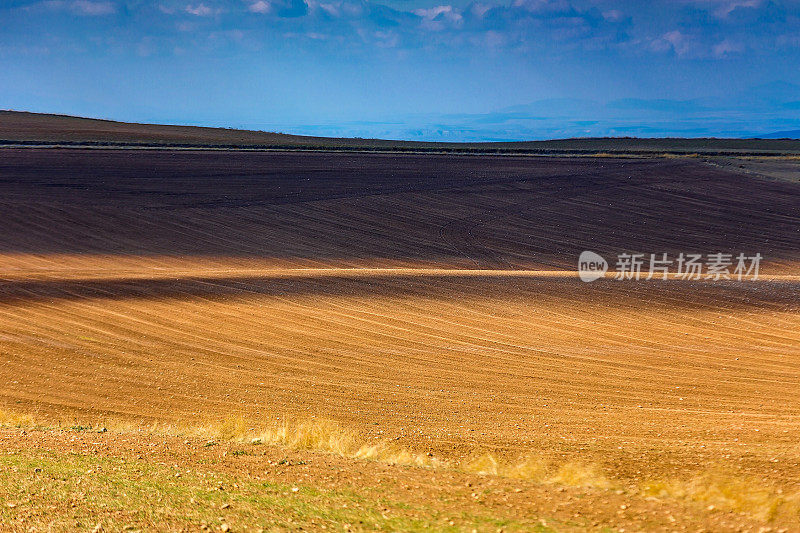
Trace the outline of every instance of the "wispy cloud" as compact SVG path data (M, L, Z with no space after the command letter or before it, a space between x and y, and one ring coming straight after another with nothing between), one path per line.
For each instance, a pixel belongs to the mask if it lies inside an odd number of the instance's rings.
M83 16L101 16L114 14L116 11L116 7L112 2L108 1L76 0L49 0L39 3L35 3L25 8L31 9L40 6L51 11L64 11Z
M99 16L112 14L116 11L115 7L111 2L105 1L75 0L72 4L72 9L82 14L92 16Z
M716 44L712 47L712 52L715 57L724 57L732 54L741 52L744 50L744 46L740 43L729 39L724 39L724 40Z
M463 15L451 5L441 5L431 8L414 10L413 13L421 18L423 27L433 30L441 30L447 27L458 27L463 23L464 19Z
M187 5L185 8L185 12L195 16L204 17L212 16L221 13L222 9L218 8L216 9L208 6L205 4L202 3L194 5Z
M264 0L259 0L250 4L248 8L250 12L256 13L267 14L272 13L273 10L271 2Z
M25 7L96 17L124 12L131 20L141 13L156 11L167 16L163 21L145 14L136 20L145 21L140 33L163 39L176 38L162 31L152 33L145 26L150 22L155 28L164 23L199 40L200 34L234 30L248 31L252 39L242 39L242 43L254 46L254 40L261 39L264 44L285 34L325 36L343 49L396 48L408 51L437 49L445 55L449 49L464 54L480 50L507 51L523 54L563 54L575 51L672 55L682 60L723 58L748 53L800 47L800 5L779 0L655 0L644 6L630 0L477 0L468 4L419 5L419 0L408 0L408 4L382 4L380 0L238 0L231 2L216 0L125 0L122 10L123 0L20 0ZM170 42L158 47L162 50L191 48L193 43Z
M719 18L726 18L739 9L758 8L765 4L765 0L682 0L682 3L694 5L701 8L709 11L715 16Z
M666 51L670 50L674 51L677 55L682 56L689 54L693 49L691 37L678 30L672 30L653 40L651 44L652 48L657 51Z

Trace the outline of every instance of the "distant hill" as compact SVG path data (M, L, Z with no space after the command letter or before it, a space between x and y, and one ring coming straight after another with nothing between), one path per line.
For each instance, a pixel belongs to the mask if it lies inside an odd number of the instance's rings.
M610 153L661 154L665 153L710 155L719 154L762 154L767 155L800 154L800 140L789 140L775 137L797 132L783 132L759 139L675 138L639 138L623 137L601 138L580 138L540 141L469 143L452 143L302 136L268 132L204 127L129 123L69 116L12 111L0 111L0 145L47 145L168 147L286 149L419 151L531 153L546 154L585 154Z
M203 127L129 123L71 116L11 111L0 111L0 140L90 143L163 144L213 145L219 144L232 145L287 145L296 146L326 142L336 142L335 139L314 138L266 132Z

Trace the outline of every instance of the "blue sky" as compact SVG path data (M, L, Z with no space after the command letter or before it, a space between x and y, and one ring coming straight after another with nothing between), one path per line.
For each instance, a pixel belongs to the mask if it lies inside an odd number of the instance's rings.
M0 108L65 113L130 121L214 125L309 134L435 140L505 140L604 135L741 137L800 129L800 1L755 0L509 0L23 0L0 0Z

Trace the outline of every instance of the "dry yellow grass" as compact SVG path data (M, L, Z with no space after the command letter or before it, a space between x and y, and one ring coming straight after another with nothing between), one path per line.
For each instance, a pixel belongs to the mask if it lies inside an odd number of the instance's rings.
M616 485L606 477L597 464L589 464L577 461L570 461L559 465L538 456L528 456L518 459L509 461L500 459L491 454L483 454L471 459L464 460L457 467L463 470L483 475L495 475L514 479L529 480L541 483L550 483L560 485L579 487L609 489Z
M644 495L682 499L706 505L708 510L732 511L746 514L768 522L780 517L792 523L800 519L800 491L786 491L777 487L766 485L762 479L750 477L739 477L723 472L718 469L713 469L686 479L676 479L646 482L642 485L641 490Z
M620 491L663 499L685 501L703 505L710 511L730 511L750 516L765 522L780 521L791 523L800 519L800 490L789 491L751 476L742 476L714 467L686 478L652 479L633 485L628 480L611 478L599 464L574 461L559 463L540 455L530 455L511 460L499 458L492 454L475 450L459 461L438 458L398 446L388 441L369 442L365 436L332 420L310 419L258 427L258 423L240 417L227 419L218 424L198 426L166 424L135 425L129 421L106 418L92 422L81 420L44 421L36 419L31 415L0 409L0 427L72 429L155 436L200 437L211 443L234 442L243 445L268 445L285 447L293 450L331 453L349 459L376 461L392 465L411 466L437 470L451 470L485 476L495 476L550 485Z
M370 442L355 430L345 428L338 422L326 419L310 419L276 424L271 427L262 428L239 418L226 421L218 426L206 426L187 430L194 434L212 438L220 438L253 443L286 446L293 449L329 452L344 457L355 459L375 460L391 464L408 465L427 467L448 467L447 462L422 453L418 453L384 440Z
M0 409L0 427L33 427L35 424L35 419L31 414L25 413L21 413Z
M666 153L660 156L667 159L688 158L697 158L701 156L697 153Z

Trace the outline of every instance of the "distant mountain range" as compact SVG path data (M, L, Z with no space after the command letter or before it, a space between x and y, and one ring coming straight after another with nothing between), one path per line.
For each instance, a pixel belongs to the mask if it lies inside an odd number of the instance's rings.
M524 105L515 105L484 113L403 115L384 121L354 122L331 124L299 125L268 124L267 128L309 135L332 136L346 135L441 142L518 141L581 137L657 137L800 138L800 85L786 82L774 82L755 86L745 91L713 98L700 98L687 100L628 98L605 102L588 99L558 98L536 100Z

